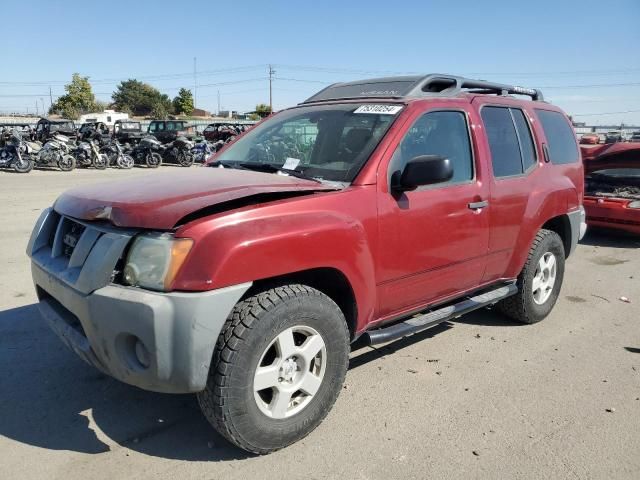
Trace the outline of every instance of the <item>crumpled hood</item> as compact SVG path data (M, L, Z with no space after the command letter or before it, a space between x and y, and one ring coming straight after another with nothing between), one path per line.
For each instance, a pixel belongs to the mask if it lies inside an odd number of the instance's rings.
M172 228L184 217L193 212L225 202L255 195L274 193L328 191L337 188L308 180L288 176L242 170L203 167L180 171L156 173L123 180L82 186L66 191L55 202L54 209L59 213L83 220L106 220L117 226L125 227L168 230Z
M582 146L581 149L585 172L587 174L600 169L623 168L640 168L640 143L635 143L617 142L619 143L608 144L592 147Z

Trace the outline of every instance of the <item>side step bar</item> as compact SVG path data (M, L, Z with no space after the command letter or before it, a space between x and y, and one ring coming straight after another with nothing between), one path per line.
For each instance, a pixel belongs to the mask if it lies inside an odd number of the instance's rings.
M465 299L457 303L453 304L416 316L404 321L385 327L365 332L362 336L364 341L370 345L388 342L394 340L417 333L451 319L456 318L477 309L491 305L518 292L516 284L509 284Z

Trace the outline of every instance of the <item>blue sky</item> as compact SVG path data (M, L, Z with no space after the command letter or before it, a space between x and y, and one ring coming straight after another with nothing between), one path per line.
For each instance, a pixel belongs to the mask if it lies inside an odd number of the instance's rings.
M597 124L640 123L640 0L579 1L541 0L527 2L507 1L333 1L301 2L237 0L219 1L70 1L32 0L28 2L5 2L2 7L2 68L0 76L0 111L42 108L41 97L48 109L50 84L55 98L74 71L89 76L99 99L107 101L118 82L129 77L144 80L173 97L181 86L193 88L193 57L197 57L198 106L215 111L219 89L222 108L247 111L260 102L268 102L267 63L275 64L274 107L278 109L300 102L327 83L390 74L425 72L453 73L541 88L547 98L581 120Z

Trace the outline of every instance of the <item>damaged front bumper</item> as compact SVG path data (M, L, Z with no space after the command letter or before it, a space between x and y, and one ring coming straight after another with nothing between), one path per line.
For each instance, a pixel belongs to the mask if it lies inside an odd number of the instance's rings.
M32 275L37 292L42 316L68 347L89 364L126 383L148 390L171 393L199 392L205 388L214 347L223 325L234 306L252 284L247 283L206 292L190 293L177 292L161 293L117 285L111 282L112 273L132 237L131 233L79 222L48 209L40 217L32 234L27 251L32 260ZM64 248L65 243L74 245L73 251Z

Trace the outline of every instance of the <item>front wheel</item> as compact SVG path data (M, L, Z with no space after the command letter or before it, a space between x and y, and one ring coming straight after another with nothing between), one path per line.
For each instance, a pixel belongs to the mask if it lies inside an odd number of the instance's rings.
M94 168L101 170L102 170L106 169L109 163L108 155L104 154L99 154L98 156L94 158L93 164Z
M331 299L316 289L302 285L286 285L265 290L247 298L236 305L222 330L215 349L206 388L197 395L203 413L216 430L236 446L253 453L264 454L280 449L303 438L318 426L331 409L341 389L347 371L349 348L349 333L343 312Z
M160 154L154 152L154 153L147 154L146 159L146 163L148 167L152 168L156 168L160 166L162 162L162 158Z
M60 170L65 172L72 171L76 166L76 162L75 158L71 155L66 154L68 155L63 155L59 158L57 163Z
M16 172L21 173L28 173L32 170L34 166L34 162L29 158L24 157L20 160L18 160L13 163L13 167Z
M536 235L524 267L517 279L518 293L500 302L496 305L498 309L511 318L521 323L532 324L541 321L551 312L558 298L563 280L565 263L565 252L562 240L558 234L550 230L542 229Z

